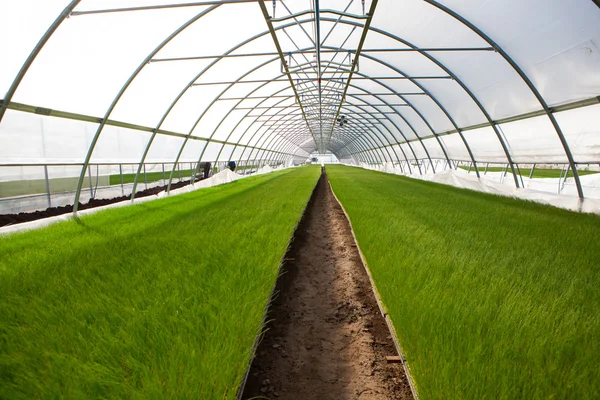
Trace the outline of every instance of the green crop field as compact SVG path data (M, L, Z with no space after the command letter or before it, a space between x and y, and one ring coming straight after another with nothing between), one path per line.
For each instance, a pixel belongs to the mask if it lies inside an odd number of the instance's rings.
M38 398L233 399L247 365L255 337L259 330L265 305L276 278L278 267L289 240L320 174L319 167L304 167L245 179L230 184L123 208L108 210L39 230L0 238L0 399L34 399Z
M163 171L157 172L146 172L146 183L154 182L163 179ZM133 183L135 178L135 173L130 174L123 174L123 184ZM110 185L117 185L121 184L121 178L119 174L114 175L110 175ZM181 179L187 178L188 180L191 176L191 169L181 170ZM166 170L164 173L164 178L168 180L170 175L171 170ZM143 171L140 175L138 184L139 184L144 182L144 176ZM174 179L178 179L180 173L176 170L173 175Z
M564 176L564 171L557 169L551 169L535 168L532 178L561 178L561 172ZM488 167L486 172L501 172L505 171L505 167ZM528 178L530 173L530 168L520 168L521 176ZM579 170L578 172L580 176L588 175L597 173L599 173L595 171L591 171ZM478 169L481 175L485 172L486 168L480 165ZM464 170L468 170L470 168L463 166L458 167ZM572 173L569 171L569 177L572 177ZM470 171L474 173L474 169L472 167ZM507 172L510 174L510 170Z
M382 299L394 323L421 398L425 399L598 399L600 395L600 246L598 240L600 217L593 215L576 213L537 204L388 174L341 166L327 166L327 172L335 193L346 208Z

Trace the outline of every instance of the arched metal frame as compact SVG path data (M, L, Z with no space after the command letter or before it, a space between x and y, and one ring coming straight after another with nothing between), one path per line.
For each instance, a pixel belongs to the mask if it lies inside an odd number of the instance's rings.
M203 74L240 47L269 34L273 37L278 56L248 71L226 87L202 112L184 139L173 165L169 180L169 190L176 166L192 133L207 112L231 88L251 73L275 61L280 60L286 72L272 80L287 76L291 85L272 94L280 93L290 89L295 93L288 98L295 98L297 102L286 107L300 109L303 119L296 119L274 129L264 129L266 122L262 123L249 138L245 146L242 142L251 128L268 110L256 116L236 142L230 155L230 159L240 145L244 147L239 159L240 163L247 149L252 147L245 161L250 160L255 151L258 161L267 154L278 154L274 160L294 157L300 152L308 152L303 147L311 136L315 146L309 148L320 149L312 130L277 38L276 31L282 30L287 36L286 27L299 26L315 46L307 49L297 49L300 53L316 49L318 76L322 76L321 49L343 53L344 49L324 45L328 37L338 24L353 26L350 38L356 28L364 28L358 48L354 50L355 58L349 71L342 71L340 65L333 71L358 75L390 91L389 95L395 95L417 114L431 132L449 163L450 158L439 136L425 116L403 95L397 93L380 79L355 70L361 57L374 61L405 77L428 96L447 118L463 142L478 175L477 162L461 129L442 103L415 78L403 73L401 69L372 55L360 52L367 34L372 32L386 36L421 54L449 75L473 101L494 131L508 161L516 186L520 186L507 143L487 110L465 83L459 79L455 73L432 55L430 49L422 49L389 32L370 26L377 2L373 0L370 11L365 16L350 14L344 11L318 9L318 0L315 9L292 14L282 2L290 14L277 19L269 17L264 0L258 1L267 23L268 30L243 41L215 59L188 84L173 101L152 133L139 164L134 182L133 199L143 165L154 140L165 120L182 97ZM328 139L328 148L332 141L337 144L332 148L337 154L345 149L352 149L342 155L374 163L393 159L387 148L398 146L410 170L410 162L401 145L406 144L411 151L415 161L420 160L412 148L411 141L387 113L382 115L396 129L395 133L384 124L376 123L378 112L368 112L366 106L378 109L351 93L347 93L348 88L355 88L377 99L404 121L422 147L431 166L435 168L426 144L401 111L384 101L382 97L356 84L352 84L348 78L337 109L336 118L341 110L346 110L358 126L335 129L336 117L328 122L332 127ZM222 5L249 2L249 0L226 0L222 1L206 1L193 4L132 8L118 11L128 11L161 8L195 6L208 6L177 29L155 48L129 77L111 103L100 123L88 150L79 178L74 207L76 213L85 175L96 144L110 115L132 82L157 53L179 34L209 13ZM550 107L525 72L496 42L463 16L434 0L424 1L456 20L489 44L518 75L539 102L557 134L566 156L575 181L579 197L584 197L576 164L566 139ZM41 38L21 68L0 105L0 122L23 78L43 47L68 16L96 13L74 11L80 1L73 0L61 13ZM234 105L208 138L198 158L200 163L222 122L230 116L244 100ZM228 134L226 141L215 141L221 144L216 160L218 160L229 139L244 119L249 118L250 110ZM333 27L321 43L319 21L335 23ZM313 22L317 24L316 40L312 40L302 25ZM323 88L319 77L317 85L309 90L322 103ZM268 115L267 121L279 121L290 114L281 114L283 108L276 113ZM283 22L289 19L294 19L289 23L274 27L273 22ZM272 82L266 82L250 92L248 96ZM367 104L346 103L347 97ZM322 17L320 13L337 15L337 18ZM313 15L314 18L299 20L303 15ZM397 161L403 166L397 153L393 151ZM362 114L353 111L350 107L358 108ZM324 118L321 113L319 121L322 126ZM323 72L334 62L332 58ZM309 62L304 68L314 68ZM256 146L251 146L256 137Z

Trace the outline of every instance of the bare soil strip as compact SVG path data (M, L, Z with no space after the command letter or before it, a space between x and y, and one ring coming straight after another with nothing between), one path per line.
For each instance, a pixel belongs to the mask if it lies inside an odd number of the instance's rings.
M277 294L269 310L267 331L257 350L257 355L252 364L242 399L297 399L412 399L409 385L401 364L387 364L385 357L397 355L387 326L380 313L367 276L362 265L349 225L341 208L333 197L325 173L321 178L299 226L276 289Z
M16 214L0 214L0 227L52 217L73 212L73 205L69 205L64 206L50 207L44 210L29 212L24 212ZM120 202L130 200L131 195L115 197L110 199L90 199L88 203L84 204L80 203L78 209L83 210ZM140 198L158 194L158 193L166 190L168 185L156 187L147 189L136 192L135 198ZM190 181L180 181L171 185L171 190L173 190L190 184Z

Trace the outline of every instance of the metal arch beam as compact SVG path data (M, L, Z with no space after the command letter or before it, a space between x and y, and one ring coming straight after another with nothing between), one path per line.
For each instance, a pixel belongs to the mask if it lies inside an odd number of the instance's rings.
M190 130L189 134L190 136L198 124L204 116L211 108L219 98L231 88L235 84L231 84L220 93L209 105L202 113L198 118ZM238 78L238 81L242 79L250 74L276 60L278 58L273 58L257 66L246 72ZM171 174L167 188L167 193L170 193L171 182L175 168L171 172ZM177 157L175 163L177 163L182 153L186 143L187 143L187 139L183 144ZM208 145L203 148L200 154L198 159L198 163L201 161L204 154ZM224 120L221 121L208 139L209 143L218 129L218 128ZM288 88L284 88L281 91L289 89ZM237 103L239 104L244 100L242 100ZM232 108L230 112L234 109ZM265 86L266 84L261 85Z
M73 206L73 214L77 213L81 191L87 168L96 145L105 125L106 121L129 86L151 59L155 55L171 41L187 28L204 16L208 14L221 5L213 5L193 17L182 25L171 34L162 42L146 57L121 88L109 107L96 132L89 146L79 178Z
M260 126L254 131L248 142L251 143L255 136L258 135L261 130L264 126L266 122L268 122L273 118L278 116L281 117L281 116L285 117L285 114L279 115L282 112L289 108L293 108L297 105L293 104L281 109L276 113L272 115ZM242 140L250 128L254 124L251 124L242 135L238 141L238 144ZM268 130L259 135L256 143L259 143L264 135ZM251 150L247 158L250 159L253 153ZM240 161L243 156L245 152L245 148L240 156ZM286 100L281 100L284 101Z
M289 108L295 107L296 103L289 105L282 108L276 113L272 115L270 115L268 119L260 126L256 129L248 141L251 142L256 134L258 133L265 123L270 121L273 117L278 115L281 112ZM235 150L241 141L245 136L250 128L254 125L261 116L264 116L268 109L265 109L260 115L256 116L255 120L249 124L238 140L234 149ZM284 99L274 104L276 106L289 99ZM241 162L241 158L245 152L245 148L242 153L238 162ZM233 132L241 122L241 120L232 131ZM259 105L263 103L266 99L259 103ZM252 155L252 151L248 157L248 158ZM285 88L282 90L286 90L290 88ZM248 115L252 110L251 110L246 114Z
M223 121L225 121L243 100L239 102L228 111L221 121L213 131L210 136L211 137L214 135L221 125ZM227 142L231 136L244 119L246 119L253 110L246 111L246 113L236 124L226 137ZM263 88L267 86L270 82L267 82L260 85L247 94L250 95ZM274 95L278 95L280 93L289 89L288 87L285 87L273 93ZM225 146L226 145L222 145L217 155L217 159L220 157L221 153ZM270 98L266 98L258 103L258 106L262 104ZM203 151L199 158L198 163L201 162L201 158L204 153ZM253 125L259 117L256 117L255 121L252 122L249 126ZM274 104L277 105L284 101L285 99ZM270 60L269 63L273 61L279 59L277 58ZM284 75L282 74L276 78L276 79ZM266 65L268 65L264 63L261 67ZM233 152L237 147L235 145ZM231 87L229 85L228 89Z
M286 159L288 159L291 157L289 156L284 158L280 157L276 158L275 161L276 165L278 163L284 163ZM308 155L304 156L307 157L311 154L306 151L307 150L302 150Z
M122 8L93 10L87 11L72 12L69 16L80 16L93 14L97 14L121 12L137 11L152 10L174 8L204 6L228 4L245 3L253 2L256 0L213 0L211 1L204 1L192 3L172 4L149 6L134 7Z
M265 143L265 148L269 148L271 146L272 140L278 138L278 137L282 137L284 132L271 131L268 136L265 140L264 145ZM375 142L370 136L367 131L366 135L366 137L365 137L361 135L361 138L366 141L365 142L373 140L373 142L369 144L366 144L366 148L373 147L374 144L376 146ZM257 143L261 141L262 135L259 139ZM267 145L266 140L270 141ZM278 148L277 146L273 146L273 148ZM268 131L263 133L263 135L267 133ZM270 140L269 139L269 137L273 137ZM382 154L383 156L383 151Z
M494 131L502 147L510 167L516 187L520 187L519 182L512 158L505 142L501 134L485 108L479 100L463 82L442 63L434 57L424 51L420 50L414 45L389 32L370 26L369 29L399 42L413 49L426 57L451 76L452 79L456 81L475 103L478 107ZM363 26L353 21L341 20L342 23L353 26ZM322 18L323 21L335 22L335 19Z
M362 163L362 158L360 157L348 156L347 153L343 153L339 151L331 151L339 158L337 159L349 158L355 160L356 160L357 157ZM402 164L401 162L400 164ZM332 139L333 141L333 138Z
M272 22L267 10L264 0L258 0L258 2L268 27L270 33L280 58L281 62L288 77L290 85L294 92L299 106L306 120L305 112L299 97L292 78L287 64L280 45ZM308 130L312 133L316 143L317 141L308 122L307 123Z
M359 162L363 162L364 158L363 158L362 154L357 153L357 155L355 156L350 156L346 153L342 153L338 151L338 153L336 154L340 159L345 158L350 158L355 161L358 160ZM355 151L353 148L352 151Z
M334 148L332 148L329 150L336 154L340 154L344 148L353 149L355 149L351 151L362 152L369 152L375 148L371 147L362 150L353 145L356 143L356 138L351 136L353 131L347 128L344 128L344 131L335 133L332 137L332 141L336 141L338 145ZM403 161L400 160L396 152L393 153L396 155L396 161L401 164ZM346 140L347 136L351 138L351 141ZM390 157L390 161L394 162L393 158Z
M278 137L275 135L280 134L281 134L281 132L273 131L269 133L269 136ZM373 143L366 145L366 148L373 147ZM368 140L367 137L362 137L363 140ZM261 138L260 137L258 141L259 143L262 137L262 135ZM268 136L266 140L265 138L265 144L267 139L268 141ZM263 135L267 133L268 132L264 132ZM269 144L270 146L270 141ZM278 147L273 147L276 148Z
M382 125L388 132L393 138L394 136L393 134L386 125ZM384 136L387 140L388 138L379 130L381 129L377 129L383 137ZM403 150L401 150L403 154L405 159L407 159L406 155L405 155ZM359 105L354 105L352 106L358 107L362 109ZM389 145L392 146L393 144L388 140ZM380 137L376 135L373 136L375 136L381 141ZM416 154L415 155L413 151L414 158L417 159ZM388 152L389 159L393 158L391 157ZM396 144L400 144L399 143L396 139ZM371 116L373 115L368 112L365 113L372 115ZM403 135L401 132L399 133ZM397 155L396 153L396 157L398 157ZM376 148L376 145L375 147L372 148ZM399 158L398 161L400 162Z
M407 138L402 131L394 121L390 117L385 117L396 129L404 139L404 143L406 143L413 156L416 161L418 158L413 148L409 143ZM418 138L416 132L404 117L398 113L398 111L390 105L384 100L376 96L375 97L379 100L386 106L394 110L395 113L406 122L413 131ZM363 107L372 105L366 104L363 105L359 104L355 104L347 103L347 106L341 108L346 108L350 106L356 107L364 111ZM405 159L409 159L404 152L400 145L401 144L393 134L386 128L394 139L401 150ZM367 102L351 94L349 96L354 98L359 101L365 103ZM423 147L431 163L429 155L425 146ZM355 88L362 90L364 89L354 85L349 86ZM420 166L418 166L420 174L421 173ZM352 113L352 109L348 111Z
M23 64L20 69L0 104L0 124L6 111L6 110L21 82L29 69L42 49L54 33L59 27L65 19L67 19L75 7L79 4L81 0L72 0L63 10L40 39Z
M295 106L295 104L294 104L287 106L283 109L272 115L270 117L265 123L269 121L274 117L278 115L279 113L288 108L291 108ZM250 139L250 143L252 141L255 135L259 132L262 127L262 126L258 128ZM251 124L242 135L238 141L238 143L241 141L246 134L248 130L252 124ZM257 115L257 119L259 118L266 113L266 111L262 111L264 112L258 116ZM275 105L279 104L284 101L286 100L284 99L277 103L275 103ZM242 154L239 161L240 163L243 156L243 152ZM262 137L262 134L261 137L259 137L258 141L260 141ZM248 157L249 158L251 157L252 151ZM259 103L260 104L263 102ZM245 148L244 151L245 153Z
M501 134L491 118L491 117L483 105L470 89L466 85L463 81L459 78L446 66L434 57L426 52L418 51L418 53L422 54L441 68L456 81L475 103L483 114L494 131L502 147L512 172L516 187L519 188L520 186L519 182L512 158L505 142ZM417 48L410 43L391 33L374 27L370 27L371 30L393 39L403 44L412 48ZM351 21L345 22L351 24Z
M407 103L410 107L423 121L425 123L436 139L447 161L450 162L449 157L439 137L429 122L421 112L407 99L403 95L396 92L386 84L376 79L372 79L370 80L384 87L392 92L388 95L398 95L403 101ZM449 119L453 126L457 127L453 119L435 97L425 88L417 82L412 83L416 85L435 103ZM363 57L371 59L389 68L402 75L406 75L404 72L382 60L363 54ZM424 148L427 154L429 155L423 140L409 122L401 115L399 116L406 122L413 131L417 139ZM465 141L461 133L459 133L470 155L471 159L475 166L477 165L466 140ZM356 74L367 77L367 75L360 73ZM363 90L365 89L359 86L354 86L360 89ZM480 177L477 170L477 176ZM410 141L406 140L407 144Z
M239 48L260 38L270 33L271 32L267 30L242 41L231 48L220 57L214 60L193 78L180 92L171 103L161 118L155 130L158 131L170 113L189 88L193 87L194 83L198 79L211 68L228 55ZM156 133L153 133L146 147L143 158L138 167L134 184L135 186L139 178L143 161L148 151L154 140ZM174 165L176 164L187 142L187 138L186 138L175 160ZM294 23L288 24L277 28L280 29L294 25ZM171 171L169 183L171 182L175 168ZM170 183L168 186L170 190ZM205 112L209 109L207 108Z
M267 33L271 32L272 36L275 33L270 31L264 33L260 35L258 35L242 43L247 43ZM300 109L304 115L304 110L303 110L300 102L299 102L296 90L292 82L292 89L293 89L296 96L296 98L300 105ZM227 90L234 84L239 82L243 77L241 77L228 86ZM214 100L213 103L210 104L202 115L198 120L199 123L199 121L207 110L214 104ZM278 58L275 58L271 60L261 65L263 66L277 59ZM279 29L283 29L286 27L295 24L291 24L283 26L277 28ZM200 155L199 160L201 160L204 153L204 148L202 152ZM229 115L235 108L235 106L230 109L230 110L227 115ZM267 23L272 29L272 25L270 25L268 20L267 19ZM257 88L251 92L249 93L254 93L254 92L259 89ZM276 79L280 78L282 76L286 74L284 74L279 76ZM291 78L289 74L288 73L288 79L289 77L291 83ZM280 54L281 55L280 49L278 48L279 55ZM215 63L220 60L222 57L218 60L215 60ZM266 83L260 86L261 87L262 87L266 85ZM276 41L276 46L278 47L278 41L277 43ZM242 120L238 121L238 126L241 121ZM240 47L240 45L239 45L234 48L236 48ZM285 88L281 91L289 89ZM220 98L220 94L216 99ZM237 146L233 148L235 152L235 149ZM222 146L221 151L222 149L225 146ZM213 62L213 64L211 66L215 64ZM286 65L286 69L287 71L287 67ZM281 57L277 57L280 58L281 60ZM223 94L224 92L220 93ZM258 104L262 104L262 101L261 103ZM248 115L249 113L245 114ZM276 40L276 38L273 39ZM226 53L227 54L231 52ZM248 74L244 75L245 76ZM240 103L239 101L238 104ZM308 122L307 125L308 127ZM231 131L230 134L232 133ZM221 152L220 150L219 153Z
M247 40L241 43L237 46L234 48L237 48L243 45L244 44L248 43L253 40L254 40L259 37L263 35L264 34L259 34L254 37ZM177 99L176 99L173 104L177 102ZM284 28L282 27L278 27L278 29L280 28ZM227 53L225 54L227 54L231 52L231 51ZM213 62L213 64L211 66L215 64ZM195 81L197 78L194 79L194 80ZM197 75L200 76L201 74ZM294 24L289 24L292 25ZM169 112L168 110L167 113ZM209 66L208 68L210 68Z
M330 151L339 159L341 159L340 155L333 151ZM308 153L309 155L311 154L309 153Z
M432 126L419 110L409 101L405 98L401 96L402 100L406 102L425 123L433 134L447 161L449 161L449 158L445 148ZM431 163L431 158L427 148L412 125L399 113L395 110L398 114L409 126L419 141ZM449 115L445 109L441 105L437 99L433 98L430 92L426 91L423 87L412 80L417 85L425 91L442 110L445 114ZM475 166L476 166L476 162L468 145L461 132L459 134L468 151ZM368 58L381 63L389 67L394 70L390 65L375 57L367 56ZM383 83L376 80L375 81L389 90L394 91L390 87ZM330 22L334 22L337 24L340 20L333 20L323 19ZM357 74L370 79L367 75L357 72ZM417 51L413 46L409 46L409 50ZM325 47L329 50L338 50L338 49L330 47ZM360 89L369 93L371 92L362 88ZM476 175L479 177L479 173L476 168ZM450 118L451 122L455 126L453 119ZM435 172L435 168L432 162L432 167ZM350 80L346 80L348 85ZM347 21L342 21L343 23L347 23ZM354 24L350 24L356 26L361 26ZM408 74L401 73L405 76ZM396 72L401 72L396 69ZM301 23L307 22L305 20ZM348 87L344 90L347 91ZM423 50L419 51L423 53Z
M477 163L468 142L464 136L461 129L458 126L454 119L447 110L435 96L421 84L415 80L410 81L417 86L421 90L436 104L448 119L451 123L459 135L464 145L475 168L475 173L479 179L480 175L477 167ZM407 76L404 72L384 61L366 54L363 54L363 57L370 59L375 62L381 63L382 64L398 73ZM440 136L433 129L431 126L430 129L435 136ZM378 83L378 80L373 80ZM408 101L405 98L404 101ZM447 153L446 155L447 159L448 157Z
M409 160L406 154L400 145L400 143L390 129L386 125L382 124L381 125L390 135L395 140L396 144L400 149L405 160ZM384 116L396 129L405 140L407 143L407 138L391 118ZM352 104L351 106L359 108L361 111L367 112L364 107L369 106L369 104L361 105ZM409 149L412 153L416 160L417 157L412 146L408 145ZM396 154L396 158L400 163L400 160L396 152L394 150L394 154ZM385 136L381 130L377 128L381 135ZM346 109L348 107L343 105L342 109ZM391 144L392 150L394 145ZM421 171L419 165L419 173ZM408 170L411 170L410 166Z
M286 155L282 155L280 154L275 156L274 162L277 166L278 163L284 163L285 161L286 160L295 157L293 156L300 157L302 156L298 155L297 151L300 150L298 147L295 153L290 153ZM308 154L305 150L301 150L304 152ZM291 148L289 147L286 148L291 150ZM308 157L308 156L309 155L305 156Z
M285 163L285 161L291 158L294 158L293 154L292 156L282 157L277 157L274 161L274 162L277 166L278 163ZM309 154L306 150L302 149L303 152L307 154L303 156L297 155L296 156L296 158L304 157L305 159L308 158ZM294 153L296 154L298 153Z
M361 139L365 135L359 134L361 133L356 133L354 139L350 142L343 142L350 148L358 154L361 155L361 161L369 163L377 163L377 160L381 158L375 155L378 153L373 152L371 153L368 151L372 149L372 145L365 148L364 146L357 146L361 143L356 139ZM332 137L332 140L342 143L342 138L339 133Z
M427 157L432 165L433 166L431 157L427 148L419 136L416 130L412 125L399 111L392 107L388 106L393 109L396 113L409 127L411 129L423 148ZM405 141L411 150L411 151L417 160L416 154L409 143L408 139L401 133ZM383 103L387 105L388 104L381 96L377 95L371 95L376 98ZM394 125L399 132L401 132L400 128L397 125L390 117L386 118ZM370 93L363 88L353 85L349 86ZM365 103L367 102L365 101L351 94L352 95L347 95ZM390 90L392 90L388 86L378 82L376 82ZM441 147L444 154L449 161L448 157L443 147ZM401 96L399 96L402 100L406 102L406 99ZM429 126L428 122L422 117L425 123ZM420 114L416 109L415 111L419 116ZM400 145L400 143L396 140L397 144ZM414 108L411 104L411 108L415 109ZM419 170L420 172L420 165Z
M375 82L393 92L388 94L397 96L408 104L408 105L421 119L427 126L432 133L436 138L439 146L448 162L450 161L447 152L429 121L424 116L405 96L400 93L395 92L392 88L376 79L371 79L371 81ZM431 163L431 158L429 152L422 139L417 132L417 131L408 120L404 117L400 111L394 109L396 112L409 127L413 132L420 143ZM364 91L371 96L375 97L383 102L386 102L379 96L388 95L382 93L377 95L373 94L361 87L353 85L352 86ZM359 72L356 72L357 75L368 77L368 76ZM432 163L432 167L435 173L435 168ZM408 140L406 140L407 144Z
M373 135L379 139L382 144L383 142L379 136L375 135ZM392 133L391 133L387 127L385 127L388 131L392 137L394 137ZM388 151L388 157L389 155L390 159L392 158L391 155L390 156ZM391 141L390 143L388 139L388 142L391 146ZM386 135L383 135L387 140L388 138L384 136ZM385 159L385 156L384 157Z
M411 145L406 137L402 132L395 122L388 117L387 119L393 124L405 141L409 147L415 159L419 159L414 152ZM393 109L411 128L417 137L419 136L414 129L406 119L401 115L385 101L378 97L379 101L380 100L389 107ZM394 139L399 146L400 142L395 138L394 134L390 132L390 134ZM427 150L425 146L423 146L426 153L430 161L432 161ZM358 86L351 85L351 87L355 87L361 90L366 91L364 88L356 87ZM357 100L365 102L364 100L358 99ZM403 154L405 158L407 159L406 154ZM352 95L351 97L356 97ZM372 114L369 115L373 116ZM403 153L405 152L402 150ZM420 171L420 165L419 168ZM359 105L354 105L357 106Z
M252 142L254 138L260 131L264 125L264 123L254 131L248 140L248 143ZM251 126L255 123L253 121L246 129L242 134L238 140L237 144L239 144L243 139L246 135ZM275 114L270 116L269 118L265 123L271 120L273 117L287 109L295 106L295 104L283 108ZM241 154L239 159L238 162L241 162L242 159L246 150L245 147ZM252 155L253 151L252 151L248 154L247 159L249 159ZM258 140L257 138L257 143L261 140L262 136L259 136Z
M378 3L378 0L372 0L370 8L367 14L368 17L364 24L363 29L352 64L341 99L340 104L334 117L334 123L339 116L341 108L342 102L343 102L349 87L351 80L353 74L357 68L361 50L363 46L370 28L373 17L376 7ZM335 123L331 129L329 136L331 137L335 126ZM344 21L345 24L348 21Z
M352 132L356 134L353 138L354 140L353 144L354 143L358 145L359 144L365 147L359 147L365 150L367 150L373 148L373 144L375 143L369 143L371 139L367 129L361 130L357 129L353 129ZM274 150L279 148L276 142L273 146ZM384 156L382 152L381 154L385 159L385 154ZM366 142L363 144L360 142L362 141ZM389 156L389 151L388 154Z
M158 124L156 129L159 129L171 111L187 90L187 89L193 85L196 80L200 78L203 74L215 65L216 63L235 50L271 32L269 31L265 31L243 41L233 47L222 55L223 56L215 60L201 71L179 94L170 105ZM280 26L275 30L283 29L287 27L295 25L296 23L301 24L305 22L310 22L310 20L305 21L299 21L285 25ZM187 142L187 138L186 138L178 155L175 164L179 158L182 151ZM153 134L147 146L149 148L156 134ZM141 168L141 163L136 175L138 178ZM171 172L171 178L172 178L174 171L173 169ZM337 20L333 20L331 21L337 22Z
M378 58L369 55L363 54L364 57L381 64L408 78L411 82L425 92L443 112L457 131L468 152L472 162L476 166L477 164L468 142L464 136L456 123L449 113L442 105L438 99L422 85L397 68ZM431 59L425 52L427 50L419 49L411 43L408 42L387 32L371 27L372 30L378 33L383 34L395 40L399 41L411 49L424 55ZM427 125L437 140L447 160L448 156L438 136L424 116L405 98L401 97L405 102L410 104L412 109L416 112ZM370 79L392 91L392 89L378 80ZM439 66L447 72L450 72L445 67ZM479 177L479 172L477 168L475 170L478 177ZM367 75L361 74L363 76L369 78ZM419 137L419 141L423 144ZM510 160L510 156L506 157Z
M363 117L360 117L355 120L360 122L364 127L367 135L370 130L366 125L370 123L374 129L376 129L380 134L379 136L373 132L373 136L377 138L383 144L382 135L386 139L391 146L391 143L388 138L388 137L384 135L380 128L375 124ZM385 128L392 137L394 137L392 133L386 125L380 125ZM394 160L393 159L388 150L388 156L390 160ZM394 152L396 156L397 161L400 162L400 161L396 153ZM383 159L386 159L385 155L382 152Z
M319 131L321 143L321 148L323 145L323 136L322 101L323 103L321 76L321 46L320 23L320 17L319 0L312 0L315 8L314 12L315 38L315 49L317 57L317 77L318 91L319 113ZM322 147L322 152L324 149Z
M434 0L426 0L424 1L444 12L457 20L467 27L494 48L517 73L525 83L541 105L556 131L571 168L580 200L584 198L583 190L581 184L576 164L568 143L558 123L549 106L536 87L520 66L511 58L505 50L479 28L462 16L445 6Z
M190 137L193 131L203 117L217 100L232 87L234 86L237 81L278 59L278 57L274 57L254 67L241 76L235 81L227 86L207 107L201 114L192 127L187 136ZM133 201L138 183L141 170L150 149L155 139L156 133L153 133L146 146L137 169L132 191L131 200ZM186 137L175 159L173 168L170 174L169 181L167 185L167 194L170 190L171 184L175 169L179 159L188 140L188 138ZM199 158L201 159L210 142L212 141L214 135L223 121L223 119L207 139L208 144L203 147ZM168 111L163 116L157 128L158 129L164 121L176 102L181 98L183 94L187 89L185 89L172 104ZM194 79L195 80L209 69L218 62L216 60L200 72ZM266 83L259 86L259 88L267 85ZM230 50L231 53L235 48ZM190 88L189 84L186 88ZM228 114L233 110L233 107ZM257 87L253 92L258 89Z

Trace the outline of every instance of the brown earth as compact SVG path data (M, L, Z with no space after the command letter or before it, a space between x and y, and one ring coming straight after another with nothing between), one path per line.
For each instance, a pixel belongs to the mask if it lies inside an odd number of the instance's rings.
M307 208L305 216L299 226L283 267L285 272L278 281L276 289L277 294L269 310L267 330L257 350L257 355L252 364L242 399L377 399L412 399L409 385L401 364L387 364L385 356L397 355L388 329L380 313L367 275L362 265L347 219L331 192L326 175L323 175Z

